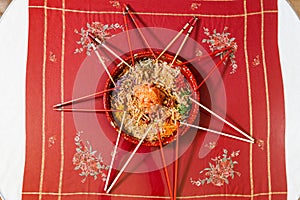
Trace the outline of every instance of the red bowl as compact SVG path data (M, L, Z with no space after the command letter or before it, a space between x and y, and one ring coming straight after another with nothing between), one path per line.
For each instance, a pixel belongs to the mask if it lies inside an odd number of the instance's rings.
M197 82L194 76L187 65L182 65L180 69L181 72L189 83L190 87L194 90L191 96L195 99L199 101L200 97L199 92L195 91L197 87ZM113 68L111 75L114 79L118 78L128 67L120 62L119 65L109 66ZM187 121L187 122L191 124L195 121L199 112L198 106L193 103ZM144 58L154 58L152 53L149 51L140 51L134 53L135 61L140 60ZM122 130L121 134L124 139L135 144L139 143L140 139L133 136L123 131ZM111 108L111 98L110 100L111 93L104 93L103 99L104 107L105 109L110 110ZM111 112L106 112L106 116L109 122L118 133L119 128ZM162 144L165 145L172 142L176 137L177 133L170 136L162 138ZM163 53L165 54L159 59L162 61L166 61L167 63L171 63L174 57L174 56L167 53ZM159 146L160 144L159 140L152 141L144 140L142 145L147 146ZM182 135L189 130L189 126L180 126L178 132ZM114 87L114 86L109 78L105 84L105 90ZM130 55L123 58L126 62L131 63L131 59ZM177 58L173 65L182 63L184 61ZM162 51L155 51L155 56L159 55Z

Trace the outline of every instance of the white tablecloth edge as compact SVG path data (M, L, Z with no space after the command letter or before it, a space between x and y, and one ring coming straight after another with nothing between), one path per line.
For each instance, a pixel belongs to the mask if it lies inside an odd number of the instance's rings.
M286 123L286 144L285 142L286 156L287 179L288 185L288 200L297 200L300 196L300 161L299 157L300 147L300 116L299 118L300 110L300 67L299 63L300 55L300 22L295 13L287 2L283 0L279 0L278 4L279 12L279 28L278 32L279 40L279 48L284 88Z

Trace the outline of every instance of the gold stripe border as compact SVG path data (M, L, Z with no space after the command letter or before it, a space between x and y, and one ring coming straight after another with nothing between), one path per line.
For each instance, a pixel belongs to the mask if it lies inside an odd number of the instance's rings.
M147 198L168 199L171 197L167 196L163 196L137 195L131 194L133 195L127 194L110 194L98 192L73 192L65 193L67 192L62 193L52 192L42 192L43 195L55 196L59 195L64 196L86 195L103 196L121 197L136 198ZM256 193L252 195L250 194L209 194L205 195L185 196L179 196L176 198L181 199L189 199L198 198L217 197L241 197L248 198L253 196L254 197L262 196L277 195L287 195L287 192L281 191L283 192L274 192ZM22 192L23 195L38 195L41 193L39 192Z
M248 33L248 17L247 12L248 14L247 7L247 0L244 0L244 15L245 13L244 20L244 53L245 61L246 75L247 85L249 113L249 130L250 136L253 136L253 112L252 97L251 78L250 70L249 65L248 46L247 39ZM251 194L250 199L253 200L254 189L253 170L253 146L254 145L250 144L249 151L249 174L250 186L250 190Z
M63 184L64 163L65 162L64 151L65 151L64 146L64 112L61 112L61 116L60 137L60 143L61 153L60 151L61 156L60 171L59 175L58 192L58 200L61 200L61 195ZM65 35L66 31L65 22L65 12L63 9L61 13L62 21L62 26L61 45L61 64L60 62L61 68L61 74L60 80L61 89L60 87L61 98L61 102L65 101L64 100L64 72L65 46ZM62 6L64 9L65 5L65 1L63 0L62 0Z
M266 10L262 12L250 12L246 14L235 14L221 15L215 14L217 15L209 14L189 13L165 13L145 12L133 12L133 14L142 15L162 16L172 16L176 17L178 16L180 17L185 16L189 16L208 17L220 17L227 18L244 17L245 15L249 16L254 15L269 14L278 13L278 11L276 10ZM33 6L27 6L31 9L44 9L56 11L60 11L76 13L96 14L118 14L123 15L123 13L122 12L114 11L89 11L85 10L69 9L60 8L56 7L41 6L37 6L31 5Z
M268 181L268 187L269 191L272 191L271 171L271 146L270 142L271 138L270 132L271 134L271 125L270 106L269 87L268 79L267 68L265 50L264 29L265 29L264 25L265 23L264 14L262 14L261 17L261 41L262 57L263 71L265 87L266 108L267 120L267 161ZM262 12L263 12L264 8L264 5L263 0L260 0L260 4ZM271 197L273 196L269 195L268 199L270 200L273 198Z
M47 52L47 30L48 32L47 25L47 16L47 9L43 8L44 14L44 24L43 43L43 52L42 71L42 109L41 107L42 113L42 139L42 147L41 154L42 152L41 159L41 163L39 187L39 191L42 192L43 190L44 177L45 169L45 147L46 133L45 129L46 125L46 80L46 76ZM39 196L39 200L43 199L42 198L42 194L40 192ZM47 0L44 0L44 8L47 4Z

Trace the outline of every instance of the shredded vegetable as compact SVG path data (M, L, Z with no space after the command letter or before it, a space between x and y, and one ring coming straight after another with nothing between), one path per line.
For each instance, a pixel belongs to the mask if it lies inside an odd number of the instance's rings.
M111 101L111 109L117 109L126 110L128 114L126 116L124 122L123 131L132 136L138 139L140 139L146 130L152 125L153 125L147 136L146 140L154 142L158 140L158 136L157 132L159 131L162 139L176 134L177 126L176 122L185 120L188 118L191 107L191 103L189 99L192 90L188 82L181 72L179 67L172 67L169 63L161 61L157 62L154 59L145 57L134 64L136 65L130 69L129 69L115 80L118 87L112 92L110 97ZM122 114L117 112L113 114L114 119L118 125L120 125Z

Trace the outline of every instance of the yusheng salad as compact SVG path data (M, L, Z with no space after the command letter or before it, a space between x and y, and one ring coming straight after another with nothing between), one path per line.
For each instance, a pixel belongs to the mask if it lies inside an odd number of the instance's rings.
M154 142L158 140L158 130L162 139L176 134L178 123L180 121L186 121L189 116L191 108L191 103L189 97L192 93L192 89L184 76L181 72L179 67L172 67L166 62L159 61L157 64L152 58L145 58L135 63L135 66L125 72L116 79L117 89L112 92L111 97L111 109L125 110L127 114L126 114L123 126L123 131L136 138L141 139L150 126L151 127L146 138L147 141ZM113 115L114 119L119 127L122 120L123 112L114 112Z

